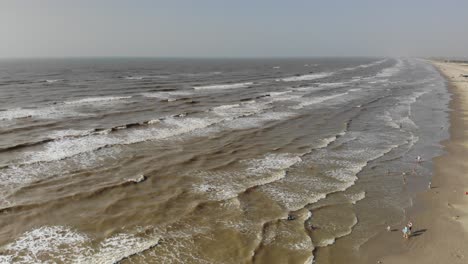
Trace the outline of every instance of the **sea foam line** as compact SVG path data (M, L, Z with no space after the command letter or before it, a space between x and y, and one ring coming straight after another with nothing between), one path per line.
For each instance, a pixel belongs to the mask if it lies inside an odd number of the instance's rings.
M5 111L0 111L0 120L11 120L25 118L37 118L50 119L74 116L87 116L91 114L81 113L77 111L76 107L83 105L94 107L100 107L107 104L131 98L131 96L109 96L107 97L93 97L80 99L72 101L67 101L53 105L43 107L39 108L18 108L8 109ZM95 104L100 103L102 104Z
M335 73L329 72L323 72L321 73L315 73L297 76L287 77L276 80L278 81L289 82L306 81L318 79L328 77L334 74Z
M0 258L0 263L42 263L45 258L50 259L57 259L65 263L115 263L158 245L160 238L158 235L148 236L139 236L129 233L119 233L109 237L100 242L96 248L92 246L94 241L87 235L65 226L43 226L23 233L19 238L3 247L4 251Z
M198 86L192 87L196 90L203 90L222 89L230 89L243 88L251 86L255 83L252 82L244 82L240 83L224 84L218 84L202 86Z

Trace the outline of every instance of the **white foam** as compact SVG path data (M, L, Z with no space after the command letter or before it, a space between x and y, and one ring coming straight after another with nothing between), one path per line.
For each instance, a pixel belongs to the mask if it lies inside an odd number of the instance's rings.
M278 102L283 101L296 101L303 97L302 95L287 93L283 93L285 94L276 94L272 96L268 99L270 103Z
M162 121L158 119L156 119L148 121L148 123L149 125L154 124L160 123Z
M233 104L229 105L223 105L216 107L215 106L212 110L216 112L218 111L222 113L220 114L225 114L224 110L227 110L235 108L239 108L240 106L240 104Z
M322 192L319 192L313 188L309 188L318 180L316 179L311 179L301 183L299 180L296 184L294 179L290 179L289 180L290 176L287 177L278 182L278 184L269 185L261 186L260 191L267 195L274 201L283 206L288 210L294 211L303 208L305 205L314 203L326 197L327 191L322 189Z
M76 138L64 138L54 141L46 143L44 149L37 151L29 151L24 154L24 163L27 164L38 162L51 161L55 161L64 159L79 154L95 150L104 147L104 146L118 144L120 141L116 138L110 137L103 135L92 135L92 136Z
M396 123L398 122L394 120L391 115L388 111L385 111L384 115L376 116L379 118L383 120L384 120L386 125L393 128L400 129L400 124L402 123Z
M103 129L105 130L96 131L91 134L95 135L107 135L111 133L112 131L112 129Z
M56 259L64 263L115 263L128 257L146 250L158 244L160 238L157 236L137 236L133 234L120 233L107 238L99 243L96 248L92 247L92 240L86 234L78 232L70 228L62 226L42 226L25 233L13 242L4 246L6 253L0 260L3 263L13 263L9 261L14 259L14 263L44 263L44 259Z
M132 144L149 140L161 140L191 132L219 123L224 127L241 129L259 126L268 121L279 120L293 116L295 113L285 112L261 112L272 107L267 103L254 103L256 102L222 106L211 109L216 115L216 117L194 118L174 118L172 117L159 121L160 126L156 127L148 127L144 129L134 129L114 134L110 134L109 130L92 133L84 137L77 138L73 137L69 138L63 136L76 134L80 135L87 132L73 131L59 132L57 140L44 144L42 149L23 153L23 164L29 164L37 162L47 162L65 159L83 153L94 151L98 149L115 145L121 145ZM245 118L252 115L256 115L255 117Z
M24 164L28 164L38 162L44 162L55 161L65 159L82 153L89 152L105 147L115 145L123 145L132 144L149 140L160 140L190 132L200 128L204 128L208 126L221 121L221 119L199 118L167 118L160 123L167 126L162 128L151 127L146 129L132 130L128 131L122 135L107 135L107 133L93 134L85 137L75 138L64 138L54 141L46 143L42 150L27 152L24 155Z
M249 102L247 103L235 104L218 106L211 109L212 112L219 116L221 116L227 120L231 120L235 118L249 116L260 113L266 109L271 108L271 106L269 106L265 103Z
M328 77L332 75L333 75L333 73L327 72L324 72L320 73L308 74L304 75L288 77L280 79L278 80L285 82L289 82L306 81L318 79Z
M417 91L412 94L412 96L410 96L399 98L401 103L412 104L416 102L419 97L420 97L428 92L429 91Z
M68 137L84 136L93 133L93 130L82 130L68 129L66 130L61 130L50 133L49 137L54 139L58 139Z
M186 134L193 133L202 129L205 129L209 126L218 123L223 120L219 118L175 118L171 117L165 119L161 121L161 125L166 127L151 127L147 129L133 130L127 134L122 139L122 144L132 144L152 140L165 140Z
M279 180L285 177L285 169L286 169L301 161L300 157L289 153L283 153L279 154L268 154L263 157L258 159L246 160L241 161L240 164L246 166L245 169L233 172L228 171L216 172L201 172L196 175L202 182L193 186L193 190L199 193L207 194L212 200L224 200L234 198L240 193L251 187L265 185Z
M256 174L262 174L271 172L271 170L282 170L288 168L297 163L301 161L301 157L287 153L282 153L280 154L269 154L264 157L260 159L256 159L245 161L249 166L248 172Z
M316 246L319 247L325 247L331 245L335 243L335 238L333 237L331 238L329 238L321 240Z
M392 76L399 72L402 69L403 65L403 61L400 59L398 59L396 63L396 64L391 67L383 69L383 70L376 74L376 77L379 78L391 77Z
M0 255L0 263L5 264L13 263L14 256L12 255Z
M317 246L320 247L325 247L335 243L336 239L339 238L346 236L350 234L351 234L353 228L358 222L358 220L356 216L354 216L353 219L351 226L347 227L347 229L341 231L336 234L333 234L333 237L325 238L319 242ZM333 230L337 229L336 228L333 224L333 222L329 223L333 226L330 227Z
M219 71L212 71L214 72L209 72L193 73L182 73L177 75L189 77L191 77L204 76L219 75L223 73Z
M25 108L17 108L9 109L5 111L0 111L0 120L11 120L23 118L36 118L51 119L67 117L74 116L88 116L92 114L81 113L77 112L77 107L84 105L94 107L100 107L108 103L112 103L131 98L131 96L109 96L105 97L95 97L85 98L77 100L71 101L67 101L53 105L33 109Z
M209 194L208 195L210 199L218 201L230 199L237 197L241 193L252 187L264 185L277 181L285 177L285 171L272 171L268 174L263 176L252 174L243 175L236 173L217 173L216 176L211 175L211 177L215 177L217 179L211 179L209 182L200 184L193 187L197 192ZM224 180L219 180L220 178L224 178ZM232 179L225 180L229 178Z
M303 92L307 92L316 90L320 90L324 89L318 86L308 86L306 87L301 87L295 88L296 91Z
M289 249L300 251L305 251L312 252L314 248L312 242L309 237L303 237L305 238L300 241L296 241L295 243L287 244L285 244L289 246Z
M360 133L358 137L354 139L354 141L372 143L372 136L376 137L375 148L369 148L349 149L350 150L340 149L328 154L324 151L318 151L312 155L310 157L313 162L322 169L322 173L325 175L348 185L347 183L351 183L351 186L357 178L357 174L366 166L368 162L381 157L399 145L390 144L384 140L378 140L379 135L371 135L367 133Z
M308 259L304 261L304 264L313 264L314 262L314 257L312 254ZM311 251L315 250L314 249L314 247L313 247Z
M140 237L132 234L120 233L106 239L100 243L98 249L91 253L78 255L74 263L88 263L92 264L107 263L116 263L132 255L142 252L155 246L160 242L160 236ZM84 250L84 252L89 252L92 250Z
M254 84L253 82L245 82L241 83L225 84L216 84L212 85L200 86L192 87L196 90L202 90L221 89L229 89L244 88L250 86Z
M294 87L295 91L301 92L305 92L318 91L327 90L328 88L332 88L345 87L349 82L332 82L330 83L317 83L313 86L301 87L295 88Z
M357 179L357 175L366 166L369 161L379 158L398 146L392 144L386 140L380 140L384 136L375 134L374 139L370 138L372 135L368 133L352 133L348 132L344 136L339 138L341 144L351 144L347 148L325 149L316 149L312 152L302 157L303 161L296 168L288 169L287 177L271 184L259 187L259 190L289 210L298 210L309 204L314 203L321 199L325 198L328 193L345 190L354 184ZM359 194L358 196L350 198L356 201L362 198L363 194ZM362 144L368 145L372 143L376 147L362 148ZM316 172L312 172L306 169L308 167L313 167Z
M13 242L3 247L7 250L6 256L7 255L9 259L14 259L16 263L41 263L44 261L44 257L58 259L64 262L69 262L74 261L74 256L81 254L85 243L89 241L89 237L70 228L61 226L43 226L26 232Z
M324 174L339 181L346 183L354 183L355 180L357 180L357 173L358 173L367 165L367 161L358 162L345 160L341 161L334 160L335 166L337 165L340 167L326 171Z
M60 161L49 163L36 163L10 166L7 168L0 169L0 193L14 190L14 188L23 186L39 180L55 177L68 174L74 170L83 169L90 169L94 167L99 166L107 162L111 159L115 159L115 156L119 153L119 149L103 149L96 152L91 152L79 154L70 161L72 162ZM8 204L8 200L3 202Z
M51 119L64 117L71 116L81 116L86 114L76 112L72 109L66 108L62 106L50 106L48 107L39 108L35 109L31 109L19 108L9 109L5 111L0 111L0 120L11 120L25 118L36 118Z
M225 127L232 129L246 129L258 127L268 122L278 120L286 119L297 115L296 113L288 112L266 112L260 114L256 116L248 117L238 118L229 122L225 122L221 124L224 128Z
M94 97L79 99L80 100L68 101L64 102L64 104L72 105L77 104L88 104L100 102L104 102L122 100L131 98L131 96L108 96L106 97Z
M0 111L0 120L10 120L22 118L31 117L38 115L38 110L32 109L13 108L15 109L11 109L4 111ZM46 115L54 112L52 111L47 111L47 113L43 113Z
M296 109L300 109L311 105L323 103L323 102L331 100L348 94L348 92L344 92L346 93L341 93L327 96L317 97L306 97L302 98L300 103L297 105L290 108Z
M373 84L388 83L389 81L385 79L383 80L378 80L372 81L368 81L367 84Z
M73 157L81 154L94 152L101 148L106 148L117 145L133 144L149 140L165 140L172 137L183 135L202 135L213 132L219 131L219 128L244 129L258 126L270 121L281 120L296 115L295 113L287 112L262 112L265 110L271 108L270 101L260 103L252 102L222 106L214 108L209 113L213 112L216 116L214 117L196 118L188 118L170 117L162 120L158 120L149 123L159 122L159 126L149 126L142 129L138 129L124 130L110 134L111 130L106 130L97 132L81 131L73 130L56 132L57 140L43 144L41 149L23 153L21 164L26 166L10 166L9 169L0 171L0 176L13 183L26 183L41 178L40 174L45 172L42 166L53 167L50 162L54 162L62 160L67 160ZM17 172L21 173L20 182L17 182L11 174ZM82 137L66 137L72 135L83 135L87 134ZM218 129L210 129L215 124L219 124ZM46 170L46 175L50 175L50 171ZM60 172L60 167L54 169ZM32 165L36 163L42 163L40 164Z
M129 80L141 80L145 77L143 76L127 76L125 77L124 78L124 79Z
M341 87L346 85L346 82L331 82L329 83L319 83L319 86L322 87Z
M283 95L293 92L290 90L286 91L278 92L272 92L268 93L269 96L274 97Z
M350 92L355 92L363 90L360 88L355 88L347 90Z
M47 83L54 83L59 82L64 80L62 79L48 79L44 81Z
M148 98L156 98L164 100L173 101L179 99L180 97L189 96L193 95L193 92L185 91L173 91L169 92L160 92L142 93L141 95Z
M361 191L363 192L360 192L352 194L345 194L346 198L353 204L355 204L359 201L363 200L365 197L365 191Z
M383 59L372 63L359 65L354 67L350 67L342 69L344 71L348 71L357 69L362 68L366 68L374 66L382 63L386 61L387 61L387 59Z
M337 137L338 136L332 136L330 137L326 137L328 138L321 139L319 144L314 147L316 148L322 148L326 147L333 142L336 141Z
M409 127L413 129L418 129L419 127L415 124L413 120L408 117L405 117L401 119L400 122L401 123L403 128L405 128Z

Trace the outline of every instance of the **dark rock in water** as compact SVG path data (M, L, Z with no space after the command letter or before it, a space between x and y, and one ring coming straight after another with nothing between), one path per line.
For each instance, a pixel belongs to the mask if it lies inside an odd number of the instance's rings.
M288 215L288 216L287 220L290 221L297 219L292 215Z
M310 225L311 230L316 230L320 229L320 228L313 225Z

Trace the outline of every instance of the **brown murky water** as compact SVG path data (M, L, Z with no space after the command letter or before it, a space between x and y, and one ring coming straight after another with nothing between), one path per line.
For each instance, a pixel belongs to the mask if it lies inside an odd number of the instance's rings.
M359 263L359 247L384 227L400 221L415 192L425 187L431 176L430 158L440 153L439 141L447 136L446 115L448 96L443 79L430 65L417 59L383 59L193 60L113 59L18 61L0 61L0 262L5 263L309 263ZM414 163L419 154L426 162Z

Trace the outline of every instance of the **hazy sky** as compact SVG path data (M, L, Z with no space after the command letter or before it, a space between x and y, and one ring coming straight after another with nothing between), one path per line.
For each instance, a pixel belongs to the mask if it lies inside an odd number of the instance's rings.
M468 56L468 0L341 0L290 0L234 0L230 1L216 0L160 0L0 0L0 57L122 56L235 57L306 56L385 56L390 55L413 56Z

